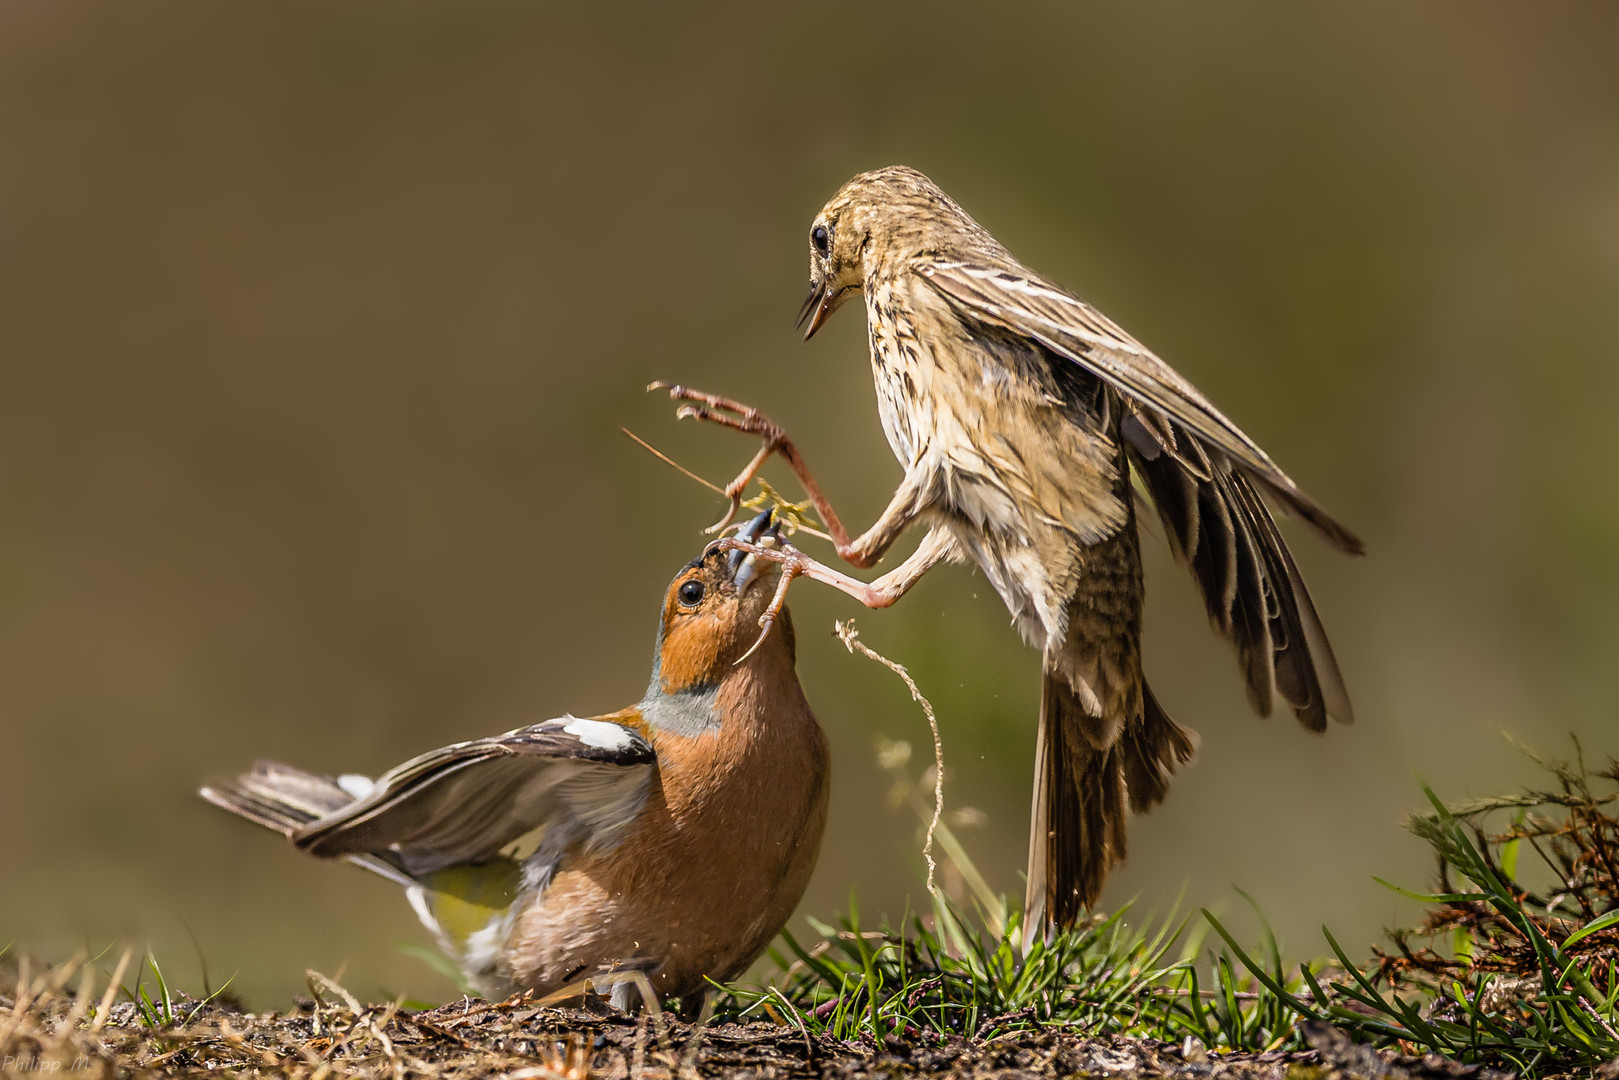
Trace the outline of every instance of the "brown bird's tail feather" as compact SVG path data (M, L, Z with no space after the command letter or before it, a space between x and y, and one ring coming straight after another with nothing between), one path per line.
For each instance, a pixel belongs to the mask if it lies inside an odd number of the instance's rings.
M1200 741L1197 733L1176 723L1165 712L1144 680L1142 685L1144 712L1141 722L1125 725L1120 742L1123 752L1123 769L1131 811L1145 813L1162 801L1167 792L1170 779L1179 767L1193 761Z
M1048 672L1044 678L1037 751L1026 901L1025 934L1041 935L1056 927L1068 927L1097 900L1109 871L1125 859L1127 809L1144 813L1163 799L1171 775L1196 754L1197 735L1170 719L1143 682L1143 716L1125 723L1118 739L1106 749L1097 748L1084 732L1096 722L1087 716L1066 676Z
M1026 906L1028 930L1039 934L1050 926L1067 927L1097 898L1108 871L1126 857L1126 794L1122 747L1118 743L1099 751L1084 734L1089 719L1066 676L1052 672L1044 676L1037 750Z

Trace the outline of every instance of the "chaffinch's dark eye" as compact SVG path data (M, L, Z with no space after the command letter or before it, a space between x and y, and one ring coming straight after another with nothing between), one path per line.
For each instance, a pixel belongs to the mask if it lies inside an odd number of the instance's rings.
M705 591L703 582L693 579L682 584L678 591L678 597L683 606L694 607L700 603L703 598Z
M816 225L812 230L812 242L817 250L823 257L829 253L830 241L830 235L828 229L822 225Z

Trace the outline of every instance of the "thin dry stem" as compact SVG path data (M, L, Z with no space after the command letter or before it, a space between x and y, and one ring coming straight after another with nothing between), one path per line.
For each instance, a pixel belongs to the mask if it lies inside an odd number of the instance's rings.
M700 476L674 460L631 431L627 428L621 427L621 431L656 457L691 479L719 494L728 497L724 489Z
M915 701L919 703L928 721L933 741L935 762L934 805L932 817L927 828L923 852L928 869L926 885L930 895L935 891L936 863L932 853L935 835L942 817L944 805L943 787L944 771L942 740L934 709L930 702L921 692L905 666L897 663L877 652L859 640L854 620L835 622L834 633L851 653L858 652L890 669L903 680Z
M127 970L133 954L132 947L126 947L116 967L109 984L100 1000L91 1029L92 1034L98 1033L105 1025L110 1014L110 1010L124 975Z

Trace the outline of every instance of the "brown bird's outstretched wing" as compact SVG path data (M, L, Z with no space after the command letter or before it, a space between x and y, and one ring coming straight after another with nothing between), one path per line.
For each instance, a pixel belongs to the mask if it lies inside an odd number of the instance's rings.
M1324 730L1329 717L1351 722L1353 712L1335 658L1298 570L1257 488L1269 493L1341 551L1362 554L1362 542L1306 495L1262 450L1185 379L1092 306L1012 262L1002 264L924 257L913 262L914 270L966 319L1029 339L1051 353L1083 366L1118 392L1129 411L1120 425L1134 466L1148 486L1177 558L1191 567L1216 630L1235 644L1254 710L1268 716L1277 691L1310 730Z
M391 877L373 862L379 859L412 878L452 865L486 860L534 829L545 826L547 845L560 846L572 838L589 838L627 823L642 804L656 757L652 746L636 731L615 722L566 716L493 737L456 744L426 753L393 769L371 784L359 777L327 778L265 761L233 781L203 789L203 798L288 836L296 846L317 856L353 859Z

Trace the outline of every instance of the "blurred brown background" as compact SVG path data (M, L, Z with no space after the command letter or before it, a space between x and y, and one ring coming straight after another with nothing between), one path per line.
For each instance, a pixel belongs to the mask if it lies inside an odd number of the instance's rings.
M122 934L149 941L181 985L200 986L188 922L217 982L231 971L251 1003L280 1005L312 968L338 970L356 993L448 997L451 988L396 945L427 940L392 885L316 861L196 800L198 782L262 757L373 773L419 750L554 715L623 706L644 689L659 593L719 504L620 436L625 423L715 479L730 474L753 447L723 432L676 424L647 381L673 377L758 403L794 433L849 522L869 522L899 477L879 431L857 307L804 347L789 326L805 287L805 229L820 204L854 171L904 161L930 173L1026 261L1088 296L1190 377L1371 546L1358 564L1291 530L1355 696L1360 722L1321 737L1249 715L1230 653L1211 634L1185 575L1151 544L1148 670L1169 711L1204 734L1202 759L1133 833L1133 858L1108 898L1240 907L1231 884L1253 893L1296 956L1321 953L1320 923L1359 945L1411 912L1369 876L1424 884L1431 866L1399 823L1422 777L1453 796L1534 779L1499 731L1560 751L1572 730L1594 751L1614 751L1619 435L1611 419L1619 375L1619 11L1607 6L1198 4L428 5L0 5L0 935L51 956ZM998 886L1020 893L1038 667L980 576L940 570L894 611L859 615L868 642L911 666L945 723L950 801L990 815L967 839ZM807 584L794 591L804 684L836 747L833 824L805 910L828 917L856 888L863 911L898 913L921 897L915 818L886 806L873 733L927 741L921 717L889 674L845 654L828 633L853 604Z

